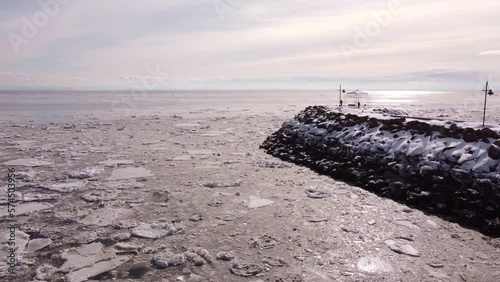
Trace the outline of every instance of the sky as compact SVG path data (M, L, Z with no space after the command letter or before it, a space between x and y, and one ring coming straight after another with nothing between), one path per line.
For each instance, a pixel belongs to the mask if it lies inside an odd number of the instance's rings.
M0 2L0 89L125 89L142 88L150 90L177 89L189 90L274 89L337 89L341 83L346 89L392 90L471 90L483 87L487 79L492 87L500 87L500 0L471 0L274 0L89 0L8 0Z

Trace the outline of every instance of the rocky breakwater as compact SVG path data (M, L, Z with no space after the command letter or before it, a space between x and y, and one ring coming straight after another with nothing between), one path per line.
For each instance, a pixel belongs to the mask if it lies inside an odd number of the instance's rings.
M357 115L337 112L323 106L313 106L305 109L291 120L285 122L279 130L267 138L261 146L267 153L284 160L308 167L322 174L357 185L380 196L386 197L480 231L491 236L500 237L500 136L498 130L465 128L450 122L423 122L408 118L393 118L375 114Z

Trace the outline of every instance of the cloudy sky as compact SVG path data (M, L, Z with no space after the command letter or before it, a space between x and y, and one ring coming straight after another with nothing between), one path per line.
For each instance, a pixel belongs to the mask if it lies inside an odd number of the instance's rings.
M0 1L0 89L56 88L69 89L121 89L145 85L152 89L322 89L335 88L341 83L348 87L375 90L393 89L442 90L477 89L487 79L500 88L500 1L496 0L382 0L168 0L17 0Z

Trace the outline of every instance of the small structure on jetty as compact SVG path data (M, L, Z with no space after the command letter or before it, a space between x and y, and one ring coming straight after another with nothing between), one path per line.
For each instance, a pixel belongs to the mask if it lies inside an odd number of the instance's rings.
M360 91L361 90L357 89L354 91L345 93L345 97L346 101L345 102L347 106L352 107L357 107L358 103L362 105L366 104L368 99L368 95L370 95L366 92Z

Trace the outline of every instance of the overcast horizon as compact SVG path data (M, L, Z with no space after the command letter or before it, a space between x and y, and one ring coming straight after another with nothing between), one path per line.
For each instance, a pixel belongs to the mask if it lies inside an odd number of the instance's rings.
M0 90L33 89L67 89L91 90L131 89L139 86L149 90L270 90L279 89L318 90L337 89L340 83L350 89L391 90L479 90L488 79L492 88L500 87L500 38L498 34L500 2L491 0L481 1L481 5L468 1L409 1L401 0L367 1L301 1L223 0L117 1L46 0L36 1L21 0L0 2Z

